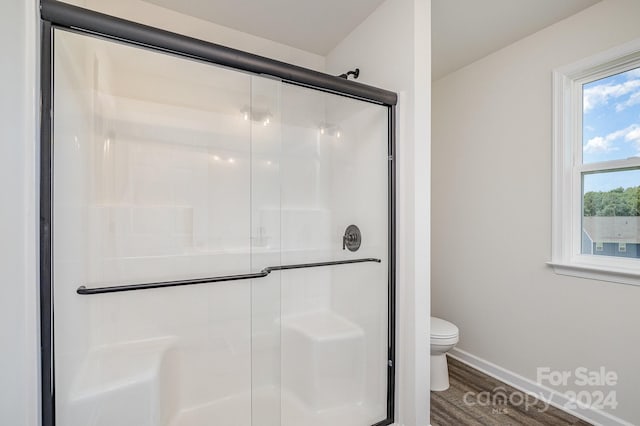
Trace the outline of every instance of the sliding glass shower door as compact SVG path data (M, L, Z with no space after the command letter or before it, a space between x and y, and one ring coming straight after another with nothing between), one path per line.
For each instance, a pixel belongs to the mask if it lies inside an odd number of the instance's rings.
M251 76L240 73L58 29L54 32L53 241L53 270L56 415L58 426L206 425L214 415L218 424L251 425L251 280L88 295L77 295L77 287L95 288L211 277L251 272L251 122L245 120L238 106L251 105Z
M281 200L281 255L283 264L300 264L338 260L376 259L381 263L369 262L288 271L281 274L281 344L282 424L288 426L371 425L385 419L387 411L388 327L388 200L387 109L381 106L291 85L282 85L282 153L280 158ZM357 241L352 241L350 230L357 230Z
M53 123L51 175L52 254L51 273L55 424L67 426L318 426L322 425L367 426L384 422L388 415L390 354L389 315L389 120L387 107L76 32L56 28L53 32Z

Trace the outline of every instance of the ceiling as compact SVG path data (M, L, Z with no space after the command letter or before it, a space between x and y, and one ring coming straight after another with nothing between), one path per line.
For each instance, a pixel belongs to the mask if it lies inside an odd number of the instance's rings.
M436 80L516 41L570 16L599 2L599 0L432 0L432 79Z
M224 26L321 55L325 56L356 27L370 15L385 0L144 0L146 1L185 14L198 17Z
M432 79L436 80L487 55L595 4L601 0L432 0ZM325 56L358 25L370 15L384 0L143 0L185 14L198 17L221 25L320 55Z

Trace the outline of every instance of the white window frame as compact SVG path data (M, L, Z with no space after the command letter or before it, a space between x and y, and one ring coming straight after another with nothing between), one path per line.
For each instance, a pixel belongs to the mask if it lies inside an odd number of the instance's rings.
M640 259L581 254L582 236L582 173L593 171L610 171L640 168L640 158L635 158L594 163L582 164L582 88L583 84L636 68L640 65L640 38L626 44L553 71L553 167L552 190L552 260L548 263L559 274L626 284L640 285Z

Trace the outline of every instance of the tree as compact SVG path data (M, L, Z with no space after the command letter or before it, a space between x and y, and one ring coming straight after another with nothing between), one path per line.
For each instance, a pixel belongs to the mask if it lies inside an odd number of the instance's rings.
M591 191L584 194L583 205L583 212L584 216L640 216L640 186L625 188L619 187L606 192L600 191Z

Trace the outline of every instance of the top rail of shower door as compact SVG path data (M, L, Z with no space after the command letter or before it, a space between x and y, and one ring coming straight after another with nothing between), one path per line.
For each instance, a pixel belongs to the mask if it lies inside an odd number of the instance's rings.
M144 283L88 288L84 285L79 287L76 292L81 295L88 295L151 289L202 284L262 278L268 276L271 272L276 271L340 265L358 263L371 262L380 263L382 260L375 258L361 258L359 259L353 259L301 264L297 264L273 266L266 267L259 272L246 274L240 274L183 280Z
M58 27L69 28L126 42L220 65L257 74L269 75L292 83L349 96L363 100L389 106L396 105L398 97L396 93L347 79L279 61L217 44L94 11L56 0L41 0L41 17Z

